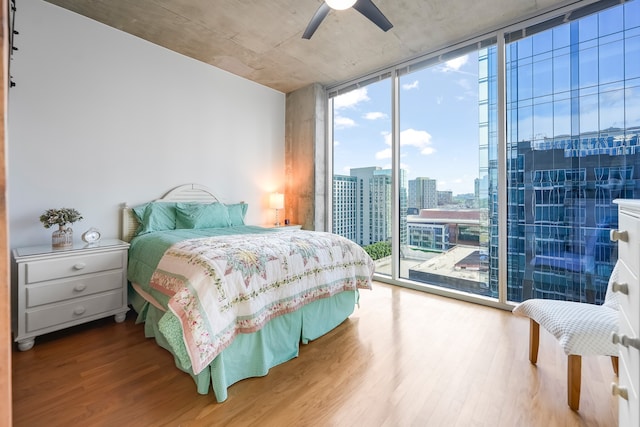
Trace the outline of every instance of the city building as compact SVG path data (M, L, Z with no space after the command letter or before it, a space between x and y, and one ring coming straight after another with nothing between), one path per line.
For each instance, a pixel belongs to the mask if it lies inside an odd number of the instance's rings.
M609 241L609 232L618 226L616 198L640 198L638 173L640 162L637 89L639 73L637 61L638 40L630 16L624 17L622 8L615 8L549 29L540 28L507 44L507 158L508 300L519 301L531 298L544 298L601 303L605 295L608 279L617 258L616 245ZM496 150L489 150L488 167L480 173L488 178L486 188L480 183L480 194L486 194L489 210L490 289L493 296L498 296L497 238L498 234L498 159ZM497 145L496 122L490 118L497 112L497 91L488 90L479 98L486 116L481 121L480 129L488 147ZM495 47L483 50L480 60L488 63L488 74L480 83L494 84L497 75Z
M449 205L453 203L453 192L451 191L437 191L437 202L438 206L440 206Z
M481 214L480 210L462 209L422 209L418 215L407 216L408 244L411 248L441 251L448 251L452 246L461 245L479 247L480 235L480 222Z
M357 197L357 187L358 181L356 176L350 176L334 175L333 180L333 232L354 241L357 241Z
M379 242L390 242L392 230L391 211L392 200L391 170L373 166L374 167L352 168L349 176L333 175L333 232L341 235L363 246ZM400 170L400 180L404 183L401 187L400 197L401 227L401 242L406 242L407 193L405 172Z
M436 208L439 201L437 187L437 180L426 177L419 177L413 180L409 180L408 185L408 208L427 209Z

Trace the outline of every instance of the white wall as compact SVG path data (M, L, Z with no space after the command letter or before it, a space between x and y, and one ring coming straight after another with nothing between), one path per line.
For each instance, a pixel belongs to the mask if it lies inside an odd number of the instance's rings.
M76 240L90 225L99 228L104 236L117 238L119 230L119 208L124 201L133 206L158 197L179 184L194 182L209 186L223 202L249 202L247 221L253 224L264 224L273 221L273 212L268 209L268 192L283 189L285 95L163 48L40 0L31 0L18 3L15 44L18 49L13 55L9 70L16 84L9 92L8 131L8 196L11 247L50 243L51 229L44 229L37 217L48 208L71 207L78 209L86 219L73 225Z

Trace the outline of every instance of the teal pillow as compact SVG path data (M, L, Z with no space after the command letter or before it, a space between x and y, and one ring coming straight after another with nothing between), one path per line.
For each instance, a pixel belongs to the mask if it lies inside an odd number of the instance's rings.
M230 226L229 214L227 208L224 204L215 202L210 204L196 203L177 203L176 208L176 229L222 228Z
M231 226L236 226L245 225L244 219L248 208L248 204L244 203L238 203L236 204L226 205L228 211L230 223Z
M151 202L144 205L139 206L132 209L140 225L139 226L136 235L144 234L156 231L172 230L176 228L176 202Z

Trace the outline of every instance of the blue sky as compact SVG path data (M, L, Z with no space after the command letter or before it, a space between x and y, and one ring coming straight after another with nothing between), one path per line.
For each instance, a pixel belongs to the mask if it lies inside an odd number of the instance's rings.
M407 172L407 179L426 177L438 179L438 190L451 190L455 194L474 192L474 179L478 177L478 55L474 53L402 76L400 80L401 90L400 97L401 165ZM391 165L391 81L387 79L337 97L334 102L334 173L348 175L350 168L358 167L379 166L387 170Z

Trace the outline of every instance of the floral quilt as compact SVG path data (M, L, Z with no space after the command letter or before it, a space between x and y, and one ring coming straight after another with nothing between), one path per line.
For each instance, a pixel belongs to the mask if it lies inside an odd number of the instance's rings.
M250 333L258 330L274 317L294 311L306 304L347 290L370 289L374 265L370 257L360 246L340 236L324 232L297 231L265 234L246 234L190 239L172 245L164 254L151 278L150 287L170 297L168 307L181 322L185 342L194 373L198 374L240 333Z

